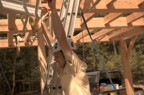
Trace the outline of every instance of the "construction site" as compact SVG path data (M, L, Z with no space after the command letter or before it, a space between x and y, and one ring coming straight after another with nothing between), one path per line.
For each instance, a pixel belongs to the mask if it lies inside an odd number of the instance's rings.
M95 53L97 61L91 67L95 66L97 62L101 64L101 68L104 68L102 73L99 68L97 72L95 68L92 72L87 73L89 78L91 95L144 95L144 84L140 83L138 86L134 84L135 81L133 77L132 68L134 62L133 54L133 50L138 42L139 39L144 39L144 0L56 0L56 8L60 19L65 31L66 37L70 37L76 45L81 44L82 47L87 44L91 44ZM4 49L15 49L15 53L16 57L14 64L18 64L16 62L17 59L21 62L19 57L22 53L22 48L35 47L37 52L35 52L37 56L37 64L39 69L40 83L39 93L29 93L17 94L17 89L21 89L21 86L17 87L16 72L17 71L13 71L12 75L6 74L7 70L3 64L7 61L7 56L3 62L1 56L0 58L0 95L67 95L65 94L61 94L62 87L61 87L58 73L60 72L59 66L55 62L52 53L52 41L49 35L50 33L55 40L56 40L54 33L52 17L51 10L48 5L48 0L0 0L0 51L2 57L3 55ZM107 58L102 56L103 52L111 52L109 51L99 51L97 45L102 43L109 44L115 47L114 50L119 57L119 62L121 67L116 68L121 68L122 74L120 74L122 78L115 80L114 76L120 76L116 75L111 76L111 74L119 73L119 71L115 69L114 73L110 71L105 63L104 58ZM139 70L144 70L144 58L140 59L142 60L137 59L137 65L142 68L136 69L141 72L140 77L142 82L144 80L144 72ZM86 56L87 52L84 48L80 48L79 51L81 56ZM142 47L143 41L139 44L141 45L140 50L142 52L141 55L136 52L137 56L143 56L144 54ZM100 80L100 77L105 75L107 80L103 79ZM91 76L95 76L94 82L91 82ZM8 81L6 77L11 76L12 80ZM32 54L27 54L27 58L30 58L30 56L35 56ZM9 86L2 86L1 84L5 81L5 85ZM113 57L107 60L115 59ZM86 61L87 65L91 63ZM18 66L10 68L14 69ZM1 91L4 87L5 91ZM31 60L27 59L25 60L29 61L26 64ZM135 79L139 77L136 75ZM7 91L10 94L6 94ZM141 66L138 64L141 63ZM30 52L31 50L27 51ZM26 67L29 68L29 66Z

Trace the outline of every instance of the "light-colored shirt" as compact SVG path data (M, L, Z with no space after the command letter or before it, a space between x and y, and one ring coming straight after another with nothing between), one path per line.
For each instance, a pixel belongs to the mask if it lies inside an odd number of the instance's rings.
M60 77L62 88L64 91L65 95L91 95L90 92L88 77L87 78L86 71L87 67L86 63L85 63L81 60L80 60L78 56L73 52L72 55L72 61L71 63L67 63L61 73L61 77Z

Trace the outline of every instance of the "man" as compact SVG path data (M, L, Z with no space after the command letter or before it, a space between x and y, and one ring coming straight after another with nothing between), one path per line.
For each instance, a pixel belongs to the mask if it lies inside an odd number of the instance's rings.
M65 31L58 15L56 8L56 0L48 0L48 4L51 10L52 22L55 36L58 41L54 46L54 57L55 61L59 63L59 64L62 69L62 71L60 75L60 79L62 87L63 90L65 95L90 95L89 84L88 78L86 74L87 65L82 61L79 58L73 51L72 49L73 47L73 43L69 37L68 39L68 43L66 36Z

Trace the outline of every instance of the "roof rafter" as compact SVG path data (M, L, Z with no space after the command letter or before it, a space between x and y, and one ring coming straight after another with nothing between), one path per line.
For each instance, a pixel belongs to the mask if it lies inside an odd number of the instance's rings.
M106 34L111 32L115 30L115 28L111 29L102 29L97 32L96 33L92 35L93 40L95 40L106 35ZM89 37L89 35L86 36L80 39L80 41L81 43L83 39L86 40L88 41L86 42L90 42L91 41Z
M111 40L115 40L113 41L117 40L120 40L120 37L123 37L124 39L128 39L136 35L140 35L140 34L144 33L144 27L135 27L133 28L128 29L130 30L124 31L120 31L123 33L116 34L109 36L110 41Z
M41 13L41 8L38 8L38 13L36 14L35 12L35 8L36 6L31 4L25 3L19 1L9 0L0 0L0 8L1 6L0 11L4 12L5 10L7 12L20 13L27 15L33 16L37 15L38 14L39 18Z
M129 24L138 19L142 17L144 17L144 12L137 12L133 13L127 16L126 20L128 24Z

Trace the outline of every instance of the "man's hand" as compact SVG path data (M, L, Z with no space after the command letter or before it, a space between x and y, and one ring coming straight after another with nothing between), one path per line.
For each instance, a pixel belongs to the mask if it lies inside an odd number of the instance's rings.
M48 4L51 10L56 9L56 0L48 0Z

